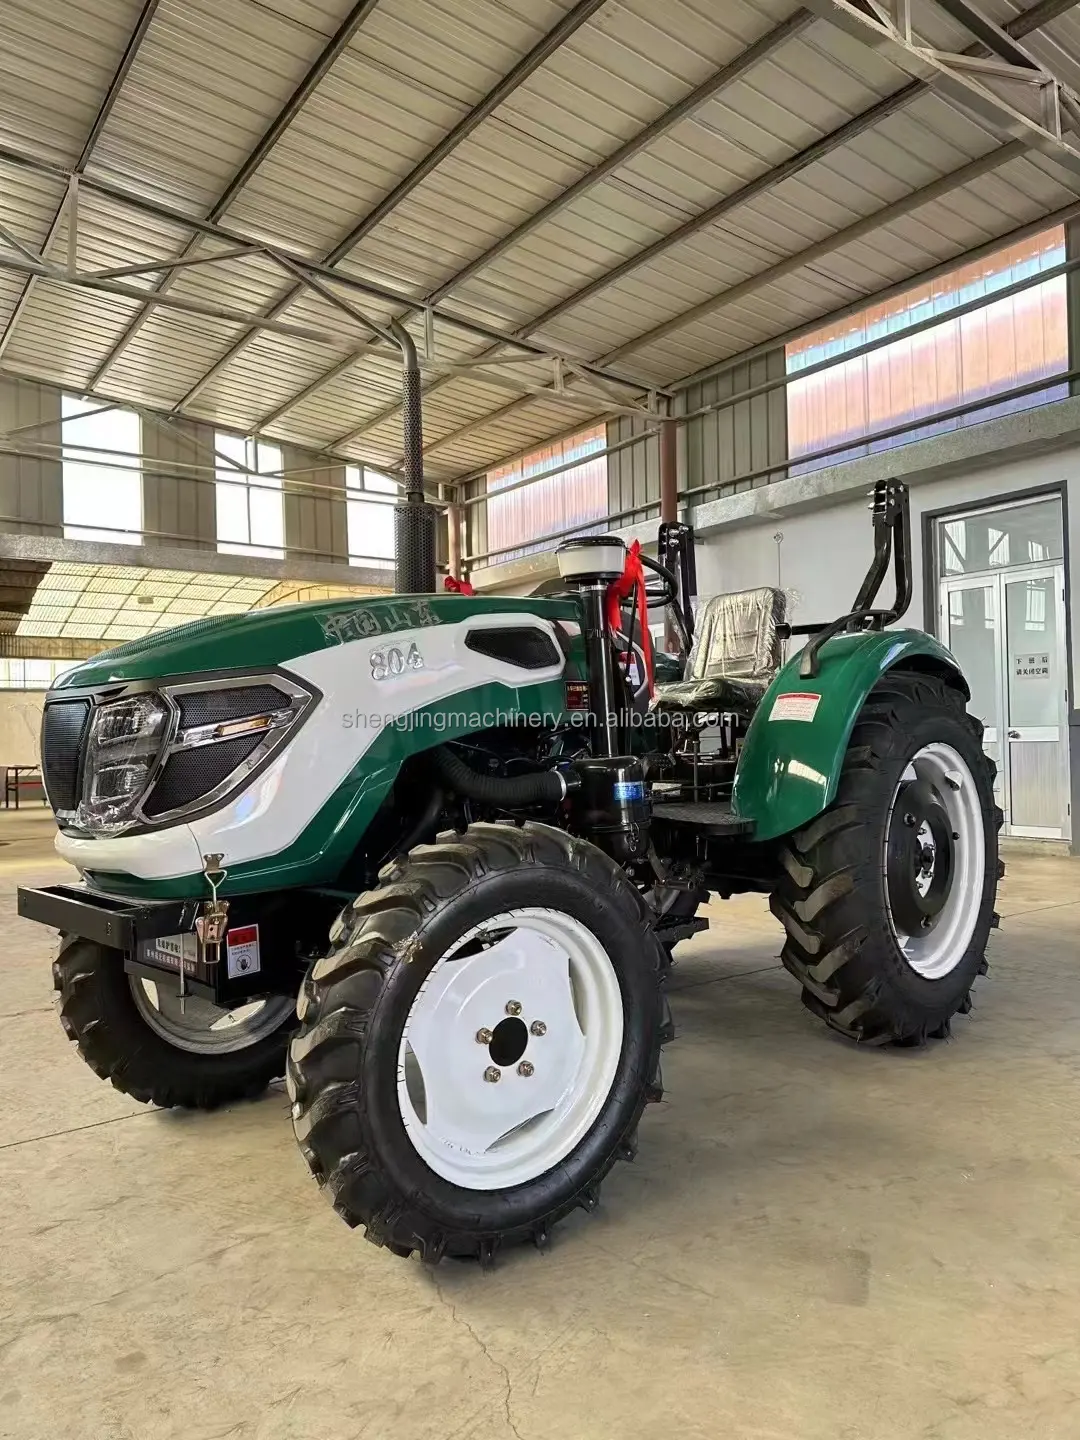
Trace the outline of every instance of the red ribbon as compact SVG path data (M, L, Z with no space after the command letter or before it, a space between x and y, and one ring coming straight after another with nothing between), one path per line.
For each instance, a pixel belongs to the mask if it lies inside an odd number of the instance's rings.
M446 591L467 596L475 595L474 587L466 579L458 579L449 574L444 577L443 586Z
M625 567L621 576L608 587L606 597L607 619L612 634L622 633L622 603L634 595L641 633L641 642L650 697L654 692L654 672L651 636L649 631L645 576L640 557L641 551L640 543L635 539L628 549Z

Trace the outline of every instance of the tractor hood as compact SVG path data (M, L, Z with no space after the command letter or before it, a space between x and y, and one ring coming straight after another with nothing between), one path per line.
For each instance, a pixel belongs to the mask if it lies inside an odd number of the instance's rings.
M399 631L453 624L479 615L517 613L543 616L550 620L577 620L577 604L571 597L554 599L412 595L360 597L262 609L245 614L203 619L167 631L155 632L105 652L63 674L54 685L54 692L207 672L286 665L293 658L358 640L373 639Z

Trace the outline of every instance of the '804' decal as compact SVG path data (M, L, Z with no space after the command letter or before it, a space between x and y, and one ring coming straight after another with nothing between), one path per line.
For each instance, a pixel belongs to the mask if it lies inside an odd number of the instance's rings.
M377 682L401 675L407 670L418 670L424 668L424 661L416 643L412 642L405 651L396 646L372 651L369 657L372 678Z

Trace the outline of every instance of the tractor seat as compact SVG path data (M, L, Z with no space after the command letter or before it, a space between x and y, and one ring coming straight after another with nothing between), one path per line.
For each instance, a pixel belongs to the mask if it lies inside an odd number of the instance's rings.
M695 635L684 680L657 685L653 707L676 708L683 711L728 713L750 719L783 662L782 647L777 628L786 617L786 595L781 589L763 588L712 597L699 610Z

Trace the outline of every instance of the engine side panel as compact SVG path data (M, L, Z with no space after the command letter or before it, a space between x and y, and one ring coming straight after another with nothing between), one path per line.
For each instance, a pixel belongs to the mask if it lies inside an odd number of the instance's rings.
M788 661L765 695L750 725L738 764L733 793L734 812L755 822L755 839L768 840L789 833L806 823L833 801L852 728L871 690L885 672L898 666L951 676L967 696L967 685L952 654L934 638L922 631L902 630L837 636L822 648L819 675L810 681L799 676L799 654Z
M409 755L518 717L560 717L564 710L566 661L551 621L533 616L530 623L551 636L557 659L547 667L526 669L467 647L467 636L479 628L521 627L522 614L512 611L355 639L294 658L282 669L312 683L323 695L317 707L291 741L253 783L220 808L193 821L144 834L91 838L60 834L56 850L109 893L177 898L205 893L200 856L221 851L229 874L222 893L235 894L293 886L332 883L361 838Z

